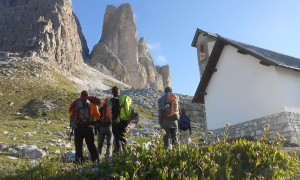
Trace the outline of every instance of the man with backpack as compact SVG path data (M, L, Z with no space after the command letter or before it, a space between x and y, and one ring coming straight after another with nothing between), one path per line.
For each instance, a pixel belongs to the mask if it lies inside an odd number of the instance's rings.
M164 141L164 145L167 149L169 146L169 139L171 136L172 144L174 145L178 142L176 134L178 130L179 111L178 102L178 97L173 94L172 95L172 91L171 87L166 87L164 92L166 93L158 100L159 114L159 123L161 127L165 132L163 139Z
M100 121L98 121L98 152L101 156L102 152L102 148L104 143L105 136L106 138L107 145L106 152L106 157L111 157L112 155L113 136L112 129L112 119L108 103L109 103L110 99L111 98L105 98L103 104L103 105L99 110L101 114L100 119Z
M93 131L94 117L97 121L100 117L100 113L99 113L97 105L100 105L100 100L94 97L92 97L88 96L88 92L84 90L84 91L81 92L81 96L72 103L69 110L70 116L70 125L72 129L73 129L75 133L74 137L75 149L75 162L80 164L84 162L83 151L83 139L85 139L85 141L91 156L92 162L97 162L98 160L98 155L96 147L94 143L94 135Z
M120 90L118 87L114 86L113 88L112 86L112 93L113 97L110 100L108 104L109 106L109 111L110 115L109 115L112 119L112 130L114 137L114 153L118 153L121 149L122 148L124 148L126 144L127 144L125 135L127 126L128 126L128 121L120 117L124 116L124 105L120 105L123 99L120 95ZM125 97L127 96L122 96ZM130 101L131 103L131 98Z
M181 134L180 139L181 144L188 144L192 141L190 141L190 136L192 133L191 128L190 119L186 114L186 110L183 108L182 107L181 112L179 122L178 121L180 133Z

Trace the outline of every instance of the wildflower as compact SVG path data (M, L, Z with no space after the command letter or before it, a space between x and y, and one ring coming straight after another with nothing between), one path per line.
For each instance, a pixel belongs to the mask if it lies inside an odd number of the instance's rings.
M166 133L167 132L163 129L161 129L161 136L164 136Z
M245 173L247 177L250 177L251 175L251 173L249 172L247 172Z
M137 149L133 146L131 146L130 149L131 152L133 152Z
M200 165L204 166L206 163L202 161L201 163L200 161Z
M207 131L207 134L212 135L214 133L211 131Z
M231 125L228 123L227 122L225 126L228 127Z
M136 167L138 167L142 164L138 161L134 161L136 162L134 163Z
M152 137L154 137L154 132L151 132L150 135Z
M263 126L267 129L270 127L270 123L269 125L268 123Z
M168 166L164 167L164 173L167 173L168 171L168 167L166 167Z
M156 144L153 143L149 146L154 149L157 148Z

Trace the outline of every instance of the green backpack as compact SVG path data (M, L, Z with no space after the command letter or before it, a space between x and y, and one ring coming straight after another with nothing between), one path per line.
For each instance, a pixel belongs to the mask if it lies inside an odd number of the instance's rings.
M132 116L132 101L130 97L126 95L122 95L121 97L120 95L119 101L120 109L120 113L117 119L117 122L124 121L130 121Z

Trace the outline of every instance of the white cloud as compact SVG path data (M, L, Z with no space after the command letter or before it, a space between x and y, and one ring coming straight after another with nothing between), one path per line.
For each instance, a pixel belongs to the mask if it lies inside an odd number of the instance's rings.
M153 43L147 43L147 46L149 50L160 50L161 45L159 44L161 43L157 43L155 42Z
M165 65L168 61L166 57L162 55L159 55L156 60L156 64L161 65Z

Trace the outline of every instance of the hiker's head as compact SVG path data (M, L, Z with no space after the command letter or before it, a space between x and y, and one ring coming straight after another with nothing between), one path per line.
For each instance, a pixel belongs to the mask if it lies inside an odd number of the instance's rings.
M87 97L88 96L88 92L85 90L84 89L81 93L81 97Z
M181 110L181 114L185 114L186 112L186 111L183 107Z
M170 87L166 87L164 91L166 93L172 92L172 88Z
M120 89L118 87L114 86L113 88L112 86L112 95L115 97L120 95Z

